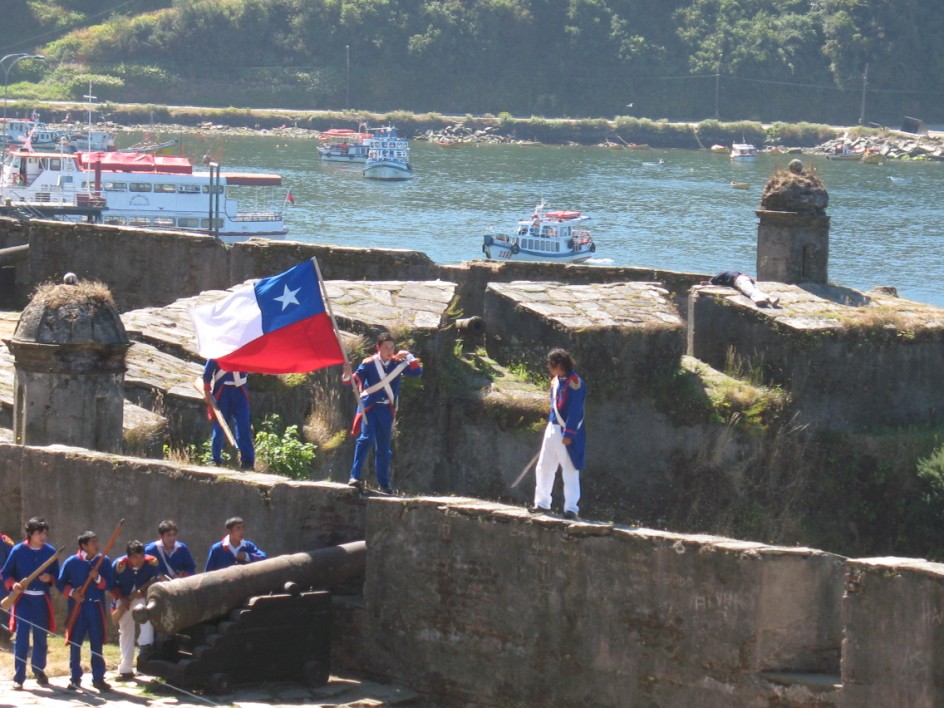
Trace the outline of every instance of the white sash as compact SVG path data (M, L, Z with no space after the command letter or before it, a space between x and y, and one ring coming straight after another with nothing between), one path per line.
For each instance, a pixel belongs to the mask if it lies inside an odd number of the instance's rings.
M384 388L392 404L396 402L390 383L408 367L408 362L402 362L388 374L385 374L379 356L375 355L373 358L377 372L381 379L378 383L372 385L361 392L362 399L382 388Z

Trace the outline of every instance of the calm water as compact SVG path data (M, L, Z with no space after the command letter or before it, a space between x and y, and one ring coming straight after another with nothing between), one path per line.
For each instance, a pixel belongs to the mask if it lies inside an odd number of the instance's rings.
M591 147L484 146L448 150L422 142L413 143L412 160L416 179L394 184L363 179L360 167L319 162L314 141L273 137L233 137L206 139L184 135L185 151L194 159L209 152L227 168L281 172L297 203L286 211L286 222L293 240L361 247L407 248L422 251L439 263L456 263L480 256L481 236L487 230L509 230L543 198L555 208L579 210L593 217L593 235L598 247L595 263L711 273L730 268L755 273L756 215L763 183L773 170L789 161L788 156L760 156L754 164L732 164L725 155L679 150L626 151ZM944 163L895 162L880 166L812 158L830 193L831 240L830 281L863 290L880 284L896 286L903 297L944 306L944 261L942 255ZM747 191L729 187L732 180L749 184Z

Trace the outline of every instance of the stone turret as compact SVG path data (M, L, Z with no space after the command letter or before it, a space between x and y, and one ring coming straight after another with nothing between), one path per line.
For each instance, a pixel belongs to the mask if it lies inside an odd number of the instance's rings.
M805 168L801 160L792 160L787 169L777 170L766 184L761 201L761 209L755 213L759 216L757 250L757 280L788 283L828 283L829 219L825 212L828 205L828 194L822 181L811 168Z
M122 450L125 358L130 343L108 288L97 282L80 282L70 272L61 285L45 285L40 287L20 317L13 338L5 341L15 360L14 405L14 434L18 443L29 445L63 444L116 453Z

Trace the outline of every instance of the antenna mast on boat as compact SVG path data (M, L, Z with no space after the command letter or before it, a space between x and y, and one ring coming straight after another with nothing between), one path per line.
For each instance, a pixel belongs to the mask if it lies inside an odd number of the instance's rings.
M88 137L87 150L91 152L92 150L92 120L93 100L98 98L92 94L92 82L89 80L89 90L87 95L83 96L84 98L88 99Z

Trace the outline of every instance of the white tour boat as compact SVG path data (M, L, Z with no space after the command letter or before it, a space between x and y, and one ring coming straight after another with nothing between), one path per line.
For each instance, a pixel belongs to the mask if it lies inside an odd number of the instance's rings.
M195 170L188 158L143 153L40 151L13 148L4 155L0 175L0 199L24 204L71 205L103 205L102 220L105 224L217 234L225 240L240 240L256 236L281 236L286 234L282 212L290 196L282 187L282 177L276 174L221 172L212 178L209 170Z
M590 217L582 214L578 211L549 211L543 202L537 206L529 219L519 221L514 235L491 233L484 235L482 250L487 259L503 261L545 261L575 263L588 260L597 250L587 226Z
M371 132L365 132L348 129L331 129L321 133L317 149L322 160L330 162L363 163L367 160L369 148L369 142L372 136Z
M730 159L736 161L754 161L757 157L757 151L754 145L746 143L733 143L730 154Z
M57 150L61 148L70 151L92 150L97 151L109 151L115 149L115 136L113 132L104 130L82 130L71 127L50 126L40 121L21 119L7 119L3 132L12 147L26 147L36 150Z
M413 172L409 160L409 143L407 139L398 136L393 126L371 130L371 137L368 142L368 154L363 173L366 178L382 180L405 180L413 177Z

